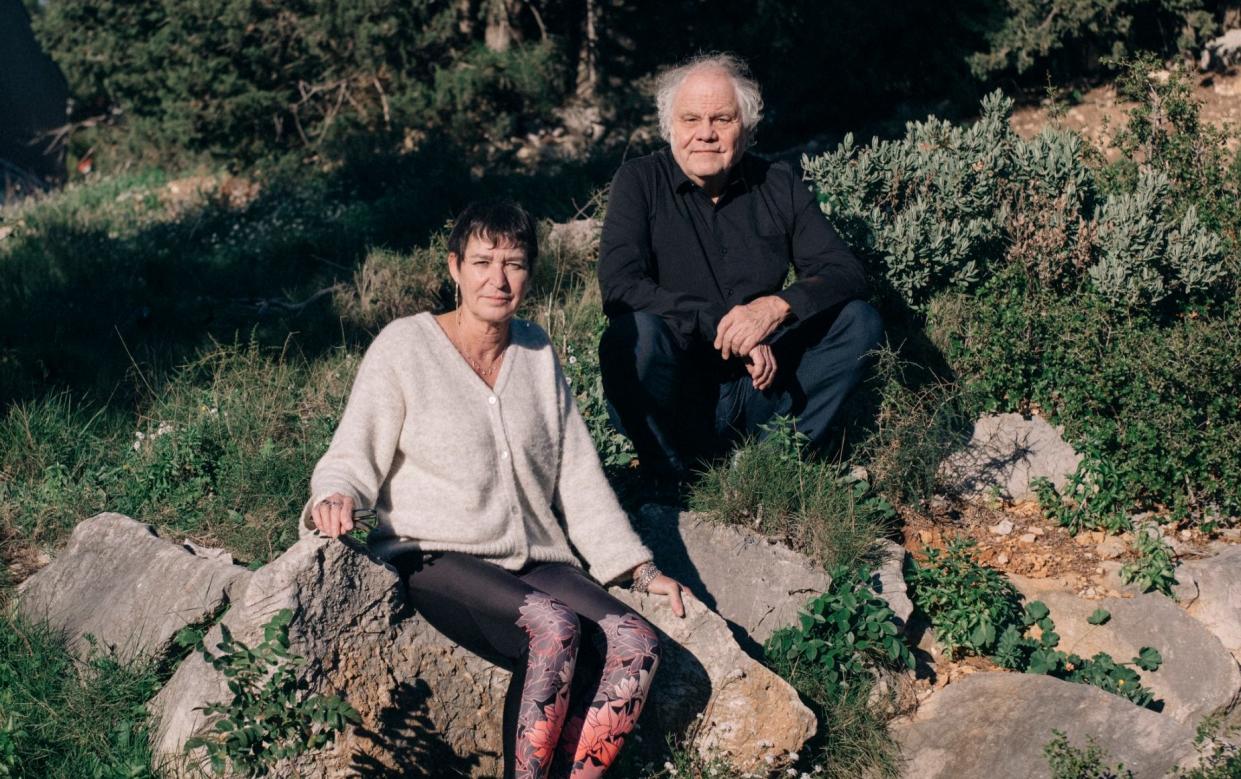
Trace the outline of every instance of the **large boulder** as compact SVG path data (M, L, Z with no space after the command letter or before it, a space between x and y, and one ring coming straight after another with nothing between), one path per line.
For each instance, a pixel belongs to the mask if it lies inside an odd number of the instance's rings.
M1162 714L1194 727L1206 716L1232 707L1241 692L1241 674L1236 661L1215 636L1170 599L1158 593L1139 594L1131 598L1084 599L1052 588L1046 581L1013 576L1012 581L1028 600L1040 600L1046 604L1060 636L1059 649L1088 658L1098 652L1106 652L1119 662L1129 662L1145 645L1157 649L1163 657L1161 668L1153 672L1138 670L1143 681L1163 704ZM1111 618L1102 625L1090 625L1087 618L1099 607L1109 612Z
M1178 596L1183 592L1191 593L1182 599L1178 597L1188 613L1213 633L1237 660L1241 662L1241 545L1222 545L1217 553L1202 559L1185 561L1178 568L1176 574L1179 581Z
M952 454L940 466L939 477L949 491L967 498L995 497L1015 502L1037 499L1031 484L1037 478L1047 478L1059 489L1063 489L1081 461L1081 455L1063 440L1061 431L1038 416L1028 419L1017 413L984 415L976 421L971 438L963 449Z
M456 646L415 615L404 614L394 571L341 543L306 536L275 561L255 572L222 621L237 639L249 643L261 640L262 626L282 608L295 613L290 628L291 651L310 660L300 671L310 690L341 695L360 712L363 724L340 735L327 750L295 760L281 769L290 775L317 777L394 772L404 775L496 775L501 763L500 721L508 674ZM725 622L695 599L688 600L685 620L675 618L662 598L646 598L615 588L612 593L639 608L663 634L664 659L643 720L643 728L681 733L702 714L693 742L701 751L727 754L742 768L757 768L769 756L774 762L799 749L816 728L816 720L789 685L746 655L731 638ZM184 662L153 703L161 727L155 738L156 751L171 758L181 754L186 739L209 728L198 707L228 698L225 679L197 654ZM207 647L214 647L220 632L218 626L207 638Z
M23 582L19 589L18 607L25 616L64 631L73 650L80 655L91 652L90 635L99 646L125 660L140 655L162 657L167 654L177 633L187 626L211 622L250 572L235 564L227 554L190 545L175 544L159 537L152 527L119 514L102 513L77 525L66 548L47 566Z
M741 527L714 522L705 515L656 504L643 505L635 524L645 543L654 550L661 569L690 589L697 597L727 620L735 637L753 656L760 656L761 646L776 629L797 623L798 614L810 599L826 590L831 581L820 565L784 545ZM874 583L881 597L887 600L903 627L914 609L907 595L902 572L905 550L895 543L883 541L878 551L882 562L877 566Z
M1222 35L1206 43L1199 59L1199 68L1203 71L1214 70L1225 71L1234 65L1241 64L1241 29L1232 29L1227 31Z
M1042 750L1057 729L1067 734L1074 745L1081 748L1090 737L1107 753L1109 766L1122 761L1137 779L1160 779L1192 752L1193 728L1093 687L1038 675L1011 673L975 673L953 683L927 700L912 718L893 722L892 731L906 759L903 775L912 779L956 779L966 777L986 777L990 779L1043 779L1051 774Z

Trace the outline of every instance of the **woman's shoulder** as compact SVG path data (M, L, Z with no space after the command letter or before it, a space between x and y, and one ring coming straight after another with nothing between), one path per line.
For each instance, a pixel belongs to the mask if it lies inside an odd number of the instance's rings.
M536 323L528 320L514 318L511 323L511 329L510 333L512 342L532 351L552 351L550 337L542 327Z

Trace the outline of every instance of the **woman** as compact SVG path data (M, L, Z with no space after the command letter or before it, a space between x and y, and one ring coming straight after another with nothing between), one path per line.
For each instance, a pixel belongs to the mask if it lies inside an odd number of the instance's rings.
M406 583L412 604L431 624L457 643L513 672L504 708L505 777L600 776L612 763L645 702L659 659L658 638L649 623L598 585L632 577L634 589L668 595L675 614L684 616L680 585L655 568L606 481L591 440L545 333L535 324L515 319L537 258L536 228L530 217L513 203L473 204L459 218L448 240L448 266L458 290L458 308L438 316L424 313L394 321L377 336L360 365L345 412L329 448L314 470L306 512L319 532L332 537L352 530L354 507L375 507L379 522L370 539L371 550L392 563ZM583 572L573 549L581 553L595 582Z

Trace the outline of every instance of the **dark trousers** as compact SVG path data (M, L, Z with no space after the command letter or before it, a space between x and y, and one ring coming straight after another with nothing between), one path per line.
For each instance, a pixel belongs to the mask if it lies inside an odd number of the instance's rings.
M822 446L830 424L845 398L862 379L869 362L867 356L882 340L882 323L878 312L865 301L852 301L837 309L798 324L771 343L778 364L774 384L765 391L757 391L739 361L723 361L709 343L680 348L662 318L642 311L613 316L599 346L603 386L614 425L633 442L642 466L660 474L682 477L701 461L720 454L741 437L752 434L777 414L795 416L797 429L809 437L812 447Z

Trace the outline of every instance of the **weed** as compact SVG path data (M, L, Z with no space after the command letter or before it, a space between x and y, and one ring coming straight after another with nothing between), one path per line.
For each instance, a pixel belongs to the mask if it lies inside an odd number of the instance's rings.
M1136 584L1145 592L1157 590L1171 597L1173 587L1177 582L1175 575L1175 565L1172 549L1163 538L1158 528L1146 526L1140 529L1134 536L1133 547L1136 557L1133 561L1125 564L1119 572L1123 582Z
M799 686L821 689L823 697L838 698L844 690L870 678L874 667L913 669L914 658L900 637L892 610L871 588L871 573L866 567L849 568L841 566L832 570L828 590L810 601L799 617L799 625L779 629L767 640L764 651L768 662L776 672L787 679L812 678Z
M228 678L233 697L229 702L210 704L200 709L212 720L213 734L187 739L186 750L205 748L215 774L240 773L246 776L265 776L277 761L323 747L348 723L359 724L361 719L354 709L336 696L313 695L300 701L296 700L306 684L297 679L296 669L306 663L305 658L289 653L288 628L293 616L290 610L282 609L264 627L264 640L253 648L233 638L226 626L221 625L222 637L215 655L204 646L202 634L194 630L178 635L178 643L194 645L208 663Z
M1241 750L1235 742L1235 737L1241 726L1234 724L1229 725L1221 715L1213 714L1205 718L1199 723L1194 740L1195 749L1198 754L1198 764L1190 770L1179 770L1173 775L1178 779L1238 779L1241 775Z
M1034 601L1022 608L1015 588L998 572L978 564L971 552L973 541L957 538L949 542L946 552L928 549L926 563L914 566L906 575L915 604L930 617L937 640L950 655L974 654L990 656L1000 666L1029 673L1046 674L1073 682L1089 684L1125 698L1142 707L1155 703L1153 691L1143 685L1134 667L1153 672L1163 663L1159 651L1146 646L1128 663L1119 663L1102 651L1087 659L1058 650L1060 639L1045 603ZM1091 618L1091 624L1103 624L1111 615L1099 609Z
M928 549L925 564L912 563L905 576L916 603L930 618L937 640L950 655L971 654L989 654L995 649L999 636L1006 627L1020 622L1021 616L1018 593L1001 572L978 564L972 553L974 541L958 538L950 541L945 551Z
M1132 779L1134 775L1121 764L1111 769L1105 765L1106 755L1092 738L1088 739L1087 746L1083 749L1076 748L1069 741L1065 733L1058 730L1053 730L1053 737L1044 747L1043 751L1051 771L1052 779Z

